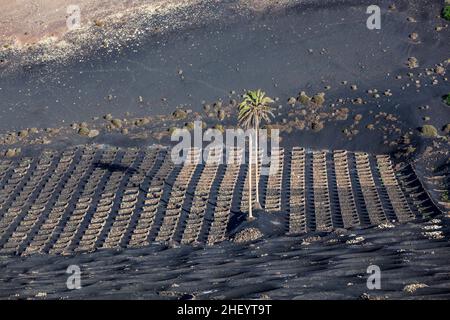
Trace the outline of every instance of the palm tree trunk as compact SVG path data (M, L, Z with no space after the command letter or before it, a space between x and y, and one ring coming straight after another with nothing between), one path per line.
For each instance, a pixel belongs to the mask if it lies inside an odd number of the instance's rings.
M259 136L259 122L256 123L255 150L256 156L255 175L255 184L256 194L255 205L255 209L259 210L262 209L262 208L259 201L260 200L259 195L259 166L258 168L259 162L258 142Z
M249 196L249 220L253 219L252 206L252 165L251 161L252 157L252 139L250 135L249 140L249 159L248 172L249 180L248 178Z

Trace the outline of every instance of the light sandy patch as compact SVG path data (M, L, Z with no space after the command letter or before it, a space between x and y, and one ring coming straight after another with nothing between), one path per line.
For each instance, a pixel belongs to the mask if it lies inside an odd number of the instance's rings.
M69 31L66 23L68 16L67 9L69 5L79 5L81 13L81 25L83 29L94 24L96 20L123 17L132 10L140 10L150 12L160 12L165 10L169 10L174 6L185 5L196 1L158 0L130 0L126 1L116 0L18 0L14 1L6 0L0 0L0 6L2 10L0 12L0 42L4 44L24 45L38 42L45 38L59 38Z

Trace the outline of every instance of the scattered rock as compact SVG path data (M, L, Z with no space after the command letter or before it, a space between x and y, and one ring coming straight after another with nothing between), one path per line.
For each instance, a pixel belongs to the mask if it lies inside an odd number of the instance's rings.
M11 158L17 156L21 153L21 149L19 148L11 148L7 150L4 155L6 156L4 157Z
M112 118L111 123L114 127L120 129L118 128L122 128L122 120L118 119L113 119Z
M318 132L322 130L324 127L324 126L323 122L317 121L316 121L311 124L311 128L314 132Z
M347 240L346 243L347 244L357 244L361 243L365 240L364 237L360 236L359 236L357 237L356 237L352 239Z
M435 69L435 73L440 75L444 75L446 71L444 67L440 66L437 66Z
M410 34L409 37L411 40L416 41L417 41L419 37L418 33L414 32Z
M386 223L382 223L376 226L377 229L390 229L395 227L395 225L389 222L384 222Z
M357 98L353 100L353 104L355 104L359 105L363 104L363 99L361 98Z
M45 292L39 292L34 296L38 298L43 298L47 297L47 293Z
M410 284L405 286L403 289L403 291L409 293L413 293L419 289L428 287L428 285L421 283L413 283L415 284Z
M443 232L441 231L430 231L428 232L423 232L422 235L423 236L431 240L440 240L445 238Z
M99 130L93 129L91 130L90 130L87 136L90 138L93 138L99 135L100 134Z
M150 120L147 118L143 118L135 120L135 125L138 126L144 126L150 123Z
M255 228L246 228L235 235L233 242L238 243L245 243L253 241L260 239L263 235L259 229Z
M308 245L312 244L312 243L320 241L322 238L319 236L309 236L311 237L304 238L302 241L301 245L307 246Z
M29 131L25 129L26 130L22 130L18 132L18 136L23 139L27 137L29 135Z
M409 59L408 57L407 63L406 63L409 68L412 69L419 67L419 62L417 58L415 57L410 57Z
M397 121L397 116L396 118L393 114L389 114L385 116L385 119L389 121L393 121L393 122Z
M288 104L292 106L293 106L295 105L297 100L293 97L290 97L288 100Z
M337 110L336 111L336 120L343 121L348 119L349 109L347 108L342 108Z

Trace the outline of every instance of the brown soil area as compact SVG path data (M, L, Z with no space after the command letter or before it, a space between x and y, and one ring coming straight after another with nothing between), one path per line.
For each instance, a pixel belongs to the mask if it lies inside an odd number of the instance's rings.
M68 32L66 21L68 16L67 11L67 7L75 2L71 0L20 0L14 1L0 0L0 6L2 9L0 12L0 43L19 46L35 43L47 37L55 37L59 38ZM172 4L180 3L175 0L129 0L125 1L115 0L78 0L77 3L80 7L81 13L81 27L91 26L98 20L105 19L110 16L120 14L125 14L124 11L137 9L146 10L150 9L159 10L163 10Z

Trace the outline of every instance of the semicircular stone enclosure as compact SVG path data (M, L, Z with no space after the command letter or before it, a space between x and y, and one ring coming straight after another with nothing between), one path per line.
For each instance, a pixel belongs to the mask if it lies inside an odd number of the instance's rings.
M232 153L233 161L208 161L202 164L198 163L199 150L189 150L187 159L182 165L172 163L170 150L165 148L124 149L95 145L75 147L62 151L45 150L37 157L0 161L0 253L21 255L42 254L73 254L109 248L113 249L142 247L154 243L206 244L211 245L227 240L234 216L247 214L249 196L248 165L243 163L242 151L236 150ZM272 149L270 175L260 175L259 190L261 204L264 210L284 217L286 234L300 234L315 231L330 231L334 229L388 223L394 221L402 223L439 212L418 179L411 164L394 165L389 156L345 151L310 151L296 147L290 150ZM253 202L256 195L253 188L252 195ZM261 160L258 164L261 173Z

